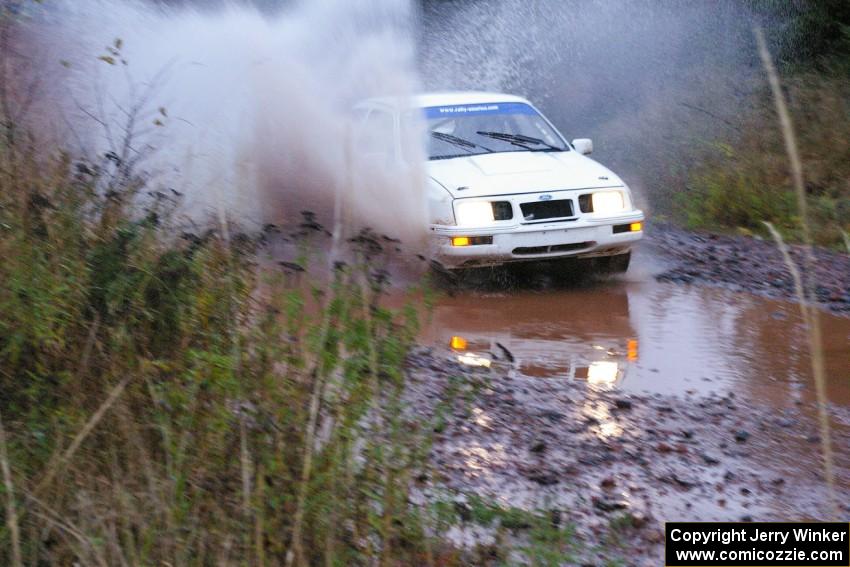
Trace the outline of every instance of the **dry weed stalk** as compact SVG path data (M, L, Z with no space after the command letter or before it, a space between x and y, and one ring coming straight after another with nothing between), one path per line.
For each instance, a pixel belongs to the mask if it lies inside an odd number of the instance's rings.
M806 279L802 278L780 235L770 223L766 223L774 238L793 277L802 315L807 331L812 369L818 405L821 447L832 515L837 519L839 514L835 493L834 458L831 441L822 340L818 309L812 292L814 259L813 244L808 218L808 213L802 165L792 121L782 92L778 74L770 55L762 29L757 26L754 31L761 60L766 72L775 104L788 156L802 230Z
M33 492L37 495L41 493L52 481L56 475L77 451L83 442L90 434L119 397L132 379L132 375L128 375L117 385L112 390L107 398L90 418L75 437L70 445L62 455L55 457L47 467L46 473Z
M23 567L20 543L20 533L18 521L17 511L15 503L15 493L11 473L11 468L9 462L5 432L2 421L2 416L0 416L0 467L2 467L3 482L5 489L7 500L6 506L7 512L7 524L10 534L12 549L12 567Z
M326 383L326 372L320 352L314 362L312 373L313 387L310 400L308 424L304 444L304 452L291 541L291 547L286 556L286 566L290 567L294 562L299 565L306 565L305 560L302 534L308 486L312 473L315 441L321 405ZM322 321L320 334L321 344L325 344L328 339L331 328L332 311L330 307L340 281L341 275L335 264L339 256L341 241L343 236L344 202L343 191L348 188L341 184L336 187L334 206L332 240L328 263L333 275L326 289L328 305ZM351 152L350 133L346 129L345 142L346 171L351 172ZM350 176L347 180L351 185Z

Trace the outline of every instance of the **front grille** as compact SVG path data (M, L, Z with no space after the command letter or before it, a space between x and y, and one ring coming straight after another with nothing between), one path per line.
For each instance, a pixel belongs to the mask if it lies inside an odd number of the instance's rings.
M516 248L512 251L514 255L531 255L561 252L574 251L592 247L596 243L593 241L588 241L586 242L572 243L547 246L523 247Z
M573 206L571 200L556 200L552 201L540 201L520 204L520 206L525 222L533 222L548 219L569 217L573 217Z

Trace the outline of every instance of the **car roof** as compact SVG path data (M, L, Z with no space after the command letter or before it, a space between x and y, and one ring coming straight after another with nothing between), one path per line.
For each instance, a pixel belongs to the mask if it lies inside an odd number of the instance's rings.
M495 92L475 91L447 91L443 92L424 93L415 95L401 104L402 99L395 97L379 97L368 99L362 102L357 106L381 106L395 108L401 106L424 108L438 106L476 104L485 104L515 102L530 104L527 100L519 96Z
M426 93L414 97L415 106L426 107L449 105L480 104L514 102L529 103L526 99L518 96L501 93L477 91L467 91L465 92L458 91L454 92L448 92Z

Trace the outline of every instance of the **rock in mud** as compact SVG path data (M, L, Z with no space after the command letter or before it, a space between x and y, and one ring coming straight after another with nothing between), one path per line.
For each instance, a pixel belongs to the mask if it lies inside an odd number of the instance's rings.
M624 501L605 497L593 497L593 504L596 509L603 512L611 512L628 508L628 503Z
M701 453L700 456L705 463L705 464L710 465L716 465L720 463L720 460L713 456L707 453Z

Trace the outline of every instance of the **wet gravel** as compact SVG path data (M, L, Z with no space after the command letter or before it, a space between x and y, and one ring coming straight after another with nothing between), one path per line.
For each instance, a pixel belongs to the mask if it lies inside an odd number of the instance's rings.
M647 242L672 263L671 267L656 275L657 280L681 283L696 283L716 285L775 298L796 300L792 278L774 242L751 237L722 235L687 231L668 224L654 223L649 229ZM817 300L826 308L838 314L850 315L850 256L817 247L814 251L815 263L813 273ZM801 246L790 246L791 254L803 272L804 252Z
M663 552L663 522L674 520L755 521L824 518L829 514L827 491L821 472L817 426L800 407L779 411L734 396L678 397L659 395L634 395L593 389L583 382L525 377L516 373L504 356L488 369L474 369L457 364L451 350L420 348L411 355L408 400L421 416L433 416L438 405L445 415L436 429L431 455L432 470L420 487L426 500L449 489L462 502L466 494L474 494L508 506L553 511L576 525L583 564L600 565L612 558L626 565L659 565ZM787 455L787 468L766 466L762 457ZM846 430L833 432L833 446L848 446L850 436ZM850 482L839 483L838 501L850 503ZM850 516L850 506L844 505L843 515ZM790 447L802 447L802 456Z

